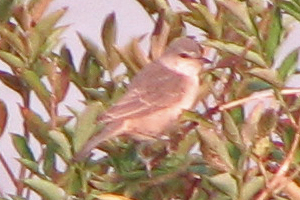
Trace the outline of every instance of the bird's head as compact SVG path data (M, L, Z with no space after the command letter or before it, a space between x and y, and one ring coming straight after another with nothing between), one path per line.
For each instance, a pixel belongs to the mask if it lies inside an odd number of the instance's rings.
M160 58L160 62L169 68L178 72L179 73L183 73L187 75L192 75L196 74L200 72L203 64L208 62L208 60L202 57L202 49L200 45L194 40L190 38L186 37L185 37L174 40L173 43L172 41Z

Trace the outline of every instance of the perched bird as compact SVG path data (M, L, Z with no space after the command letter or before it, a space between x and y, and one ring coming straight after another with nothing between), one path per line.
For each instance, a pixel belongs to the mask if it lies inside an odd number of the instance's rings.
M187 37L183 37L175 40L171 43L163 54L157 59L143 67L132 80L128 87L128 91L111 107L99 117L99 121L103 122L105 125L101 132L92 136L79 152L75 156L75 160L80 160L89 154L92 149L96 147L102 142L113 138L120 135L129 135L133 138L139 140L145 140L157 138L164 132L175 126L178 119L184 110L192 109L198 96L199 80L199 74L205 59L201 57L201 48L197 42Z

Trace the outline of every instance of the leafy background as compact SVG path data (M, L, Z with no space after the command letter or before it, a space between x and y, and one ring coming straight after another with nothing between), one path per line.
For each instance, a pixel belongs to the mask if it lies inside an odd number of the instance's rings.
M72 152L80 142L75 139L81 139L82 132L92 134L93 130L88 129L98 109L103 108L91 100L97 99L109 104L111 98L118 97L125 89L109 85L100 85L108 90L109 98L92 90L99 86L93 74L101 75L103 67L115 68L114 58L107 63L95 47L84 34L79 34L80 41L88 52L82 60L80 73L65 66L67 62L71 66L66 47L58 55L52 54L52 42L56 42L56 34L66 28L62 27L56 29L52 27L65 12L62 8L43 21L37 12L45 1L33 1L28 8L34 23L26 24L26 15L22 16L14 15L23 28L31 33L29 38L30 50L26 49L14 34L7 34L8 31L19 33L13 26L1 26L1 36L9 43L2 43L0 56L23 82L18 82L15 77L2 72L0 79L23 97L24 103L20 103L16 115L20 112L26 123L25 137L21 136L20 130L9 129L10 132L18 133L12 135L14 145L21 157L18 161L29 170L31 175L23 182L30 188L36 191L46 199L62 199L61 188L69 195L90 199L101 191L112 192L140 199L184 198L187 194L189 199L252 199L253 195L263 186L263 179L274 174L278 181L289 183L293 186L297 183L298 149L289 157L289 151L299 134L297 126L299 103L295 95L286 100L279 92L287 77L296 72L294 66L297 57L295 53L290 54L284 65L280 65L279 74L269 69L274 63L274 53L281 42L285 40L289 30L282 29L283 21L281 13L286 12L299 20L299 1L272 2L275 7L267 7L264 13L257 1L248 1L249 9L242 3L234 0L218 2L224 18L230 21L215 20L204 7L190 6L191 1L183 1L192 12L185 15L184 20L206 31L211 40L205 43L219 50L220 59L217 66L220 70L213 70L205 77L208 83L224 81L225 88L224 95L217 96L218 88L210 88L216 99L222 103L246 96L254 91L272 87L281 103L280 109L272 104L269 110L257 105L248 119L241 109L233 109L229 112L223 111L217 122L222 126L222 130L212 127L213 115L209 112L205 113L206 119L195 113L188 113L183 120L196 121L208 129L200 130L203 159L188 152L196 138L194 131L188 135L175 150L168 155L160 157L164 146L158 143L157 152L143 147L137 148L129 142L117 147L111 145L102 147L111 155L96 164L92 162L71 163ZM68 109L78 120L74 130L63 127L69 119L48 102L53 102L52 97L40 81L41 77L48 77L51 86L50 90L55 94L56 100L61 101L68 83L61 82L62 87L57 87L54 80L62 81L61 77L72 79L87 100L88 108L79 114L75 109L76 105ZM102 36L105 42L104 47L109 57L119 56L128 68L128 78L132 76L143 61L129 54L124 56L123 52L114 52L109 43L114 40L109 33L113 30L114 14L107 15ZM169 34L171 38L180 30L176 16L163 1L156 0L157 6L168 11L164 18L177 29ZM277 173L279 167L275 166L285 159L291 167L289 173L294 182ZM145 173L146 164L140 156L160 158L151 166L153 170L151 180ZM41 152L27 143L27 136L30 132L39 142L48 146ZM67 164L67 170L62 172L55 165L54 152ZM33 90L42 104L28 103L28 90ZM291 191L286 190L282 193L274 194L277 199L296 198ZM259 166L253 169L249 166L244 170L242 164L247 164L250 156ZM152 5L141 1L145 6L150 16L158 10ZM264 16L261 21L250 22L248 14L254 19L256 15ZM266 137L273 133L280 138L279 142ZM16 183L18 194L22 193L23 186ZM2 22L11 13L2 12ZM213 130L223 131L223 138L218 136ZM30 64L26 70L21 70L25 61ZM43 116L47 111L51 118L41 118L37 115ZM122 35L123 28L118 26L118 37ZM116 172L109 175L109 166ZM128 48L136 48L134 41ZM31 179L32 173L40 179ZM253 145L249 150L245 150L248 144ZM159 184L160 188L148 189ZM21 61L7 52L17 55ZM258 141L254 144L251 135ZM265 30L262 23L269 25ZM123 199L114 195L113 199ZM81 61L78 55L72 56ZM2 114L5 109L1 103ZM11 196L13 200L20 196ZM231 72L226 75L226 68ZM226 30L223 36L222 27ZM37 159L42 152L41 160ZM239 90L240 85L245 91ZM97 46L100 40L96 40ZM265 189L265 193L271 192ZM75 138L73 142L71 135ZM47 39L51 34L52 38ZM249 72L245 66L249 67ZM123 80L113 80L119 82Z

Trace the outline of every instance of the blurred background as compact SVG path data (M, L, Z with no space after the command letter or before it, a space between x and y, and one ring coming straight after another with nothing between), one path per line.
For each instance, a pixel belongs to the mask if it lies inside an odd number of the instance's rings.
M80 61L83 55L84 50L76 33L77 32L90 39L102 49L102 45L100 37L100 31L105 17L114 11L116 15L118 34L118 46L122 46L129 42L132 38L141 36L146 34L146 38L141 44L143 48L147 49L147 37L153 30L154 24L139 4L134 0L71 0L53 0L48 10L48 13L67 6L68 11L58 25L69 25L69 27L62 37L61 45L66 44L71 51L73 56L75 65L78 67ZM17 155L11 143L10 137L8 133L22 133L23 126L18 104L21 104L21 99L12 91L6 87L0 82L0 97L7 105L10 114L5 132L0 141L0 151L4 152L5 158L10 167L14 166L13 172L18 174L18 163L15 159ZM281 49L277 54L277 61L274 67L277 67L285 56L291 51L300 46L300 42L299 38L300 32L299 24L291 24L290 27L291 32ZM75 87L70 87L67 97L65 101L65 105L61 105L60 109L60 113L68 112L66 105L79 110L83 109L83 104L79 101L83 99L80 93L76 91ZM14 194L15 190L2 165L0 165L0 191L3 193L9 193ZM33 107L38 113L45 112L42 106L33 98ZM175 10L180 10L185 8L176 0L169 0ZM10 70L4 63L0 63L0 69L8 71ZM290 81L291 85L299 85L299 81L295 79ZM193 35L199 36L199 33L188 33ZM45 114L45 119L47 119Z

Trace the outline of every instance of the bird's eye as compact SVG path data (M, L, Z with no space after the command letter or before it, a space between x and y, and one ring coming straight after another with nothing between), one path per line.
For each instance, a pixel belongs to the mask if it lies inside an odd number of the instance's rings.
M179 56L183 58L190 58L190 55L187 53L180 53Z

